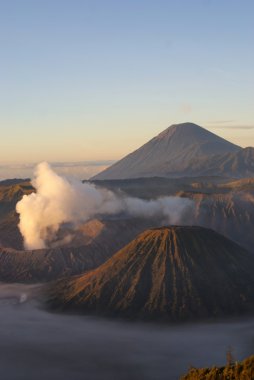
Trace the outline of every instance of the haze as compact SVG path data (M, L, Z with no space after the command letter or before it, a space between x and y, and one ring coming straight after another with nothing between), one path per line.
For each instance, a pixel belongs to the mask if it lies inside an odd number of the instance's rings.
M202 324L187 324L183 326L161 326L150 324L145 325L101 320L94 318L66 315L50 314L38 308L32 298L34 287L21 285L0 285L0 316L1 320L0 331L1 336L0 347L0 377L6 380L25 380L29 379L68 380L72 378L76 380L110 380L114 379L125 380L152 380L156 379L165 380L176 380L191 366L224 364L227 350L231 347L235 358L239 360L253 352L253 319L218 323ZM28 302L19 303L24 295L28 298Z

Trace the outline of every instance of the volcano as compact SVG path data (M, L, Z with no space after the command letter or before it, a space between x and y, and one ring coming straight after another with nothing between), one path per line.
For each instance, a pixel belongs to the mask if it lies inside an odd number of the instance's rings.
M196 176L223 176L235 178L240 178L254 175L254 148L245 148L235 145L203 128L195 124L188 122L171 126L135 151L131 153L102 172L93 177L92 180L101 180L124 179L148 177L180 177L187 176L191 177Z
M200 227L173 226L146 230L100 267L83 275L60 281L49 288L48 303L52 309L74 310L101 315L118 316L133 319L154 319L174 321L201 318L211 318L224 315L233 315L252 310L254 305L254 256L235 243L212 230Z

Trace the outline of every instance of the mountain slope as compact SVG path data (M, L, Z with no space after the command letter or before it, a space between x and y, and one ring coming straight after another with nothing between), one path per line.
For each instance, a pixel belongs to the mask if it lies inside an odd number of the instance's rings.
M238 146L233 144L193 123L182 123L184 124L173 125L135 151L94 177L92 178L97 180L148 177L159 176L166 177L187 175L197 167L204 165L205 161L213 157L231 153L236 153L242 149Z
M186 227L175 226L147 230L126 246L100 267L84 275L67 280L63 280L52 286L49 297L49 305L54 308L75 309L94 313L134 318L175 320L190 319L200 317L214 317L219 315L232 314L248 310L254 306L254 257L238 245L211 230L198 227Z
M230 177L236 177L241 178L245 177L245 178L254 176L254 148L248 147L249 148L244 148L236 152L231 153L227 153L220 155L214 156L207 160L205 164L199 168L195 168L195 174L208 176L219 175Z

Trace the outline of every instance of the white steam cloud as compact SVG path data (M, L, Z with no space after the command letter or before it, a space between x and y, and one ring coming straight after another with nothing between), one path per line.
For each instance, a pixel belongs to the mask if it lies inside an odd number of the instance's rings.
M19 228L24 239L24 245L26 249L33 249L46 248L49 241L54 239L60 227L64 223L70 223L75 227L99 214L105 214L112 215L120 213L125 213L132 216L165 218L168 223L178 223L186 209L192 205L192 201L183 198L173 197L165 197L154 200L147 201L136 198L128 197L121 197L108 190L99 188L92 184L88 183L84 184L77 180L69 180L56 174L46 162L38 165L35 171L35 176L32 183L37 192L25 196L16 204L16 210L20 215L20 219Z

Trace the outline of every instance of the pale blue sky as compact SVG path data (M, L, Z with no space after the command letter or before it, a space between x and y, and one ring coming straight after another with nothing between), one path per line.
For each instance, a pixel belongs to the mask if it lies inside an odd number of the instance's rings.
M1 139L0 162L53 160L66 161L117 159L138 147L171 124L180 122L193 121L242 146L254 145L254 0L169 0L165 1L135 0L0 0L0 113Z

